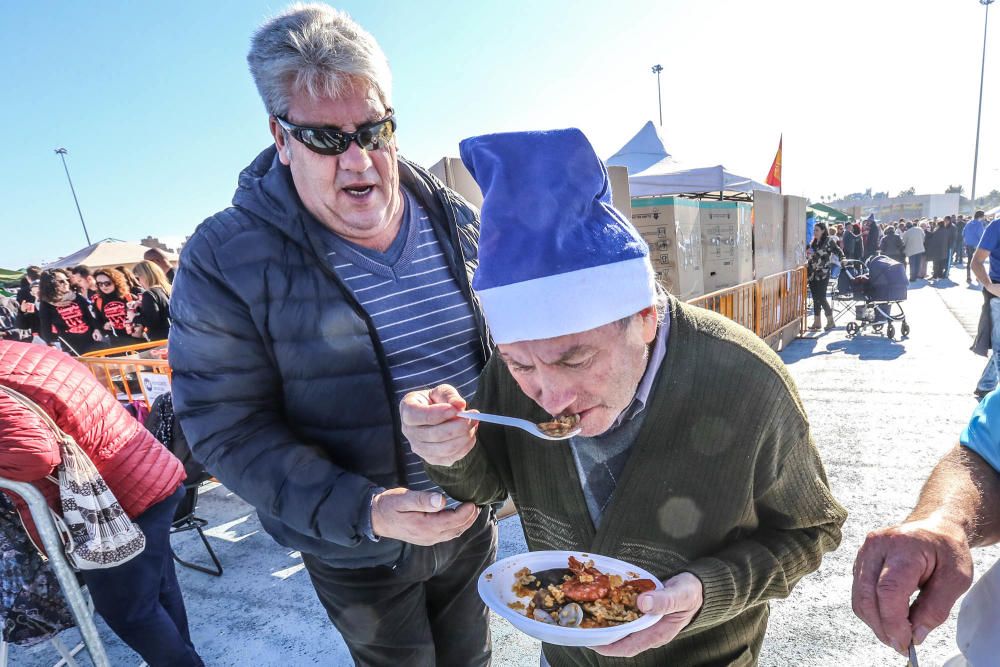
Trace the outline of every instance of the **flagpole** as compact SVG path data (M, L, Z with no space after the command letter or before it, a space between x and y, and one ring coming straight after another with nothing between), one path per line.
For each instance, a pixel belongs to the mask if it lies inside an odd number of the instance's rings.
M773 187L776 185L779 189L779 195L782 191L782 181L781 176L783 144L783 132L779 137L779 146L765 181L766 185Z

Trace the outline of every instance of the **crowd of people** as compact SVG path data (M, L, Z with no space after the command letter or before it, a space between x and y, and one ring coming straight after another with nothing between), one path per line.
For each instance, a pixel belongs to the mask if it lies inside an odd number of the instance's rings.
M48 345L59 347L72 354L79 355L104 347L117 347L141 341L167 340L170 328L169 307L172 279L175 270L161 251L154 248L147 251L143 260L131 266L103 267L92 268L82 265L66 268L52 268L43 270L37 266L28 266L11 303L11 326L5 330L4 338L40 341Z
M967 267L988 223L984 211L977 211L971 219L961 215L948 215L941 218L907 220L902 218L892 222L879 222L872 216L861 222L839 223L829 226L829 235L842 252L843 258L863 261L876 254L882 254L898 262L908 265L911 282L921 279L940 280L946 277L951 267L967 265L966 281L972 284L973 278Z
M252 39L248 62L274 140L241 172L232 206L209 217L189 239L178 273L152 255L132 268L31 270L18 297L19 316L42 341L79 353L120 337L169 338L173 410L194 457L227 487L256 508L262 527L281 545L299 551L318 598L358 665L489 665L493 656L488 611L475 586L479 575L497 557L497 505L509 496L519 509L528 549L600 553L641 565L664 585L636 596L638 609L663 616L649 627L608 645L585 648L542 644L541 665L754 665L761 655L771 600L784 598L839 545L847 512L833 496L796 386L777 354L744 327L668 295L655 280L647 243L611 204L607 172L586 137L576 129L484 135L462 141L461 157L484 194L481 213L397 151L389 65L376 40L345 14L324 5L296 5L263 23ZM183 469L118 406L51 396L64 376L89 392L97 382L69 356L25 343L0 341L0 383L50 408L58 427L74 436L120 498L122 511L148 534L144 553L89 579L98 613L151 667L200 665L169 554L169 519L179 500ZM981 427L962 437L956 467L934 472L938 491L921 500L920 536L899 527L872 535L859 556L854 608L880 639L900 652L931 630L969 582L944 570L962 568L970 546L1000 540L1000 531L971 533L995 507L996 486L987 509L969 503L977 487L958 471L963 464L989 476L1000 440ZM975 219L817 226L808 267L818 329L822 311L833 326L825 290L838 262L883 254L909 262L912 280L945 273L950 262L969 261L985 286ZM60 453L53 446L26 453L21 444L47 429L23 404L0 396L0 475L34 482L47 490ZM560 446L541 446L530 435L458 415L467 408L543 421L555 416L576 420L579 431ZM897 563L916 562L928 546L947 546L953 558L938 571L891 585ZM927 595L943 591L942 579L959 583L912 613L904 603L918 587ZM963 531L925 520L940 504L971 529ZM582 296L586 307L565 307Z
M831 280L838 278L843 261L863 262L876 255L882 255L909 267L909 279L911 283L924 279L935 282L947 279L952 266L966 266L966 283L973 284L973 257L988 224L984 211L979 210L969 219L961 215L930 219L902 220L880 224L872 215L862 222L829 224L818 221L814 227L814 237L809 243L807 265L808 281L814 316L808 330L833 329L835 324L828 294ZM826 314L825 328L820 320L821 312Z

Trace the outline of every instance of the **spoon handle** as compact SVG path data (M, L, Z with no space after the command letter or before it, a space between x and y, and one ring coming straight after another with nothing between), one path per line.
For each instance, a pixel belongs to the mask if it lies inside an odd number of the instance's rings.
M498 415L476 412L460 411L457 416L463 418L473 419L479 421L515 427L527 430L536 430L535 425L526 420Z

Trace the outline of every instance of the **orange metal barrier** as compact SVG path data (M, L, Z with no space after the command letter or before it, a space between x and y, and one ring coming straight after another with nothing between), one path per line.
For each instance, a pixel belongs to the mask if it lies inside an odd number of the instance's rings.
M79 358L100 358L115 357L161 349L165 352L167 345L167 340L159 340L150 342L146 341L138 343L95 350L84 354Z
M716 291L689 301L690 304L716 312L757 333L759 312L757 282L747 282L734 287Z
M797 335L801 330L806 308L807 274L804 266L691 299L688 303L719 313L749 329L773 346L779 340L793 332Z
M159 391L160 385L169 383L171 372L166 356L167 341L156 341L93 351L76 358L93 372L96 378L121 400L130 402L141 401L149 408Z
M795 325L800 332L806 309L807 280L805 266L793 270L766 277L758 281L761 307L761 320L759 334L762 338L767 339Z

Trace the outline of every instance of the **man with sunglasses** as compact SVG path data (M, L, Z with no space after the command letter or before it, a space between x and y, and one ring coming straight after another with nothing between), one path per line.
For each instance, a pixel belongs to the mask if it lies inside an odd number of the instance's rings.
M195 456L230 488L257 508L262 525L280 544L299 550L319 597L359 665L486 665L490 658L488 615L474 588L479 573L495 558L496 529L491 510L449 500L429 478L399 429L398 404L407 391L449 382L471 396L488 355L485 325L469 284L477 259L478 213L423 169L397 155L388 63L375 40L346 15L324 5L298 5L264 24L254 36L247 61L267 110L274 143L241 173L232 207L209 218L186 244L174 286L170 346L175 408Z

